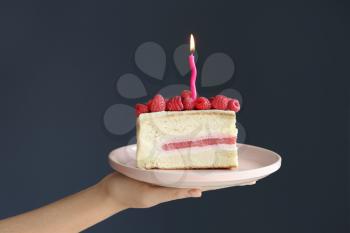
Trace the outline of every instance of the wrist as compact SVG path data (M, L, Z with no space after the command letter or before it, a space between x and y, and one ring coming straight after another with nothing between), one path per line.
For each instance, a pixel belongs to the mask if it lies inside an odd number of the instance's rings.
M105 177L95 185L104 203L108 206L114 209L115 211L115 213L122 211L129 208L129 207L122 203L115 197L114 193L111 189L111 184L112 180L111 179L113 175L114 174L110 174Z

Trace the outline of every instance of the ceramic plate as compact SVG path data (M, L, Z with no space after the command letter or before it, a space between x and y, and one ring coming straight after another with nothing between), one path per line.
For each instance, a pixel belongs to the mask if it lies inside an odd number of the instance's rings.
M279 169L281 165L281 157L274 152L266 149L250 145L242 144L238 144L239 163L239 167L230 170L226 169L185 170L160 170L158 169L148 170L137 168L136 163L136 145L130 145L119 148L112 151L109 156L109 162L113 169L131 178L141 181L161 186L183 188L199 188L203 190L209 190L235 186L239 186L253 184L258 180L263 178L271 174Z

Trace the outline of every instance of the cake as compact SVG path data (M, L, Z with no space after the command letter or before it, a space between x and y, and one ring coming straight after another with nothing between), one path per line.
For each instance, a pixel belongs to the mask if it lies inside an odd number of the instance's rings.
M238 158L236 142L237 137L236 118L236 112L238 112L240 107L238 101L221 95L215 96L210 100L204 97L200 97L193 100L188 96L188 91L184 91L181 96L176 96L166 100L161 95L157 95L146 104L136 104L136 110L137 120L136 124L137 144L137 167L145 169L188 169L233 168L238 166Z

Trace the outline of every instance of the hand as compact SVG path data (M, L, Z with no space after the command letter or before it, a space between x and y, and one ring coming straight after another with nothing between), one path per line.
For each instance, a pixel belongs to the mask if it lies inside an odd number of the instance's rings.
M161 203L170 201L178 199L193 197L201 197L201 190L197 189L187 189L171 188L155 186L147 183L137 181L115 172L107 176L99 183L106 194L107 198L111 199L112 203L121 206L125 209L130 208L146 208L154 206Z

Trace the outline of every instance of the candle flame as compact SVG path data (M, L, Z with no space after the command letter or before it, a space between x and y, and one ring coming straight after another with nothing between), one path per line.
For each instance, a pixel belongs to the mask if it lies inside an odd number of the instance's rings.
M190 39L190 52L193 53L194 53L195 49L195 43L194 39L193 34L191 34Z

